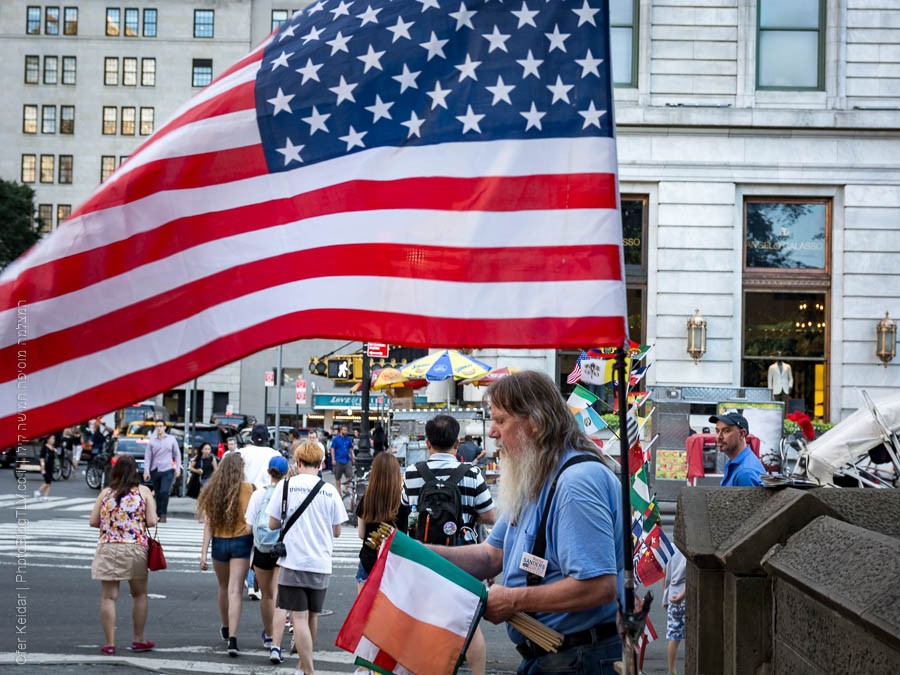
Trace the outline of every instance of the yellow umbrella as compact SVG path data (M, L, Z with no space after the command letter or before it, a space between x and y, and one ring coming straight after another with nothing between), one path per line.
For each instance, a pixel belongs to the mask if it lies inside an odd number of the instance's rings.
M390 367L384 368L372 371L370 381L370 390L373 391L408 387L411 388L417 388L428 384L423 378L411 378L402 374L400 370ZM361 388L361 383L358 383L351 388L352 393L358 392Z
M471 378L463 381L462 384L471 384L478 387L487 386L500 379L514 373L520 372L522 369L509 367L499 367L491 370L487 373L481 376Z

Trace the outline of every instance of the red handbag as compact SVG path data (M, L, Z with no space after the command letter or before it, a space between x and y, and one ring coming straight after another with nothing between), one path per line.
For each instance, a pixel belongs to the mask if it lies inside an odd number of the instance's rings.
M167 564L161 543L156 538L158 527L156 527L152 536L147 529L148 545L148 569L152 571L162 570L167 568Z

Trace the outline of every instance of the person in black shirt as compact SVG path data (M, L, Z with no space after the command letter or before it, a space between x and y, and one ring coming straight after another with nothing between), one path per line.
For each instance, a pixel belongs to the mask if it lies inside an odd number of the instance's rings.
M55 435L50 435L45 440L42 446L39 456L41 471L44 482L39 489L34 491L34 496L44 501L48 500L49 493L53 478L52 478L55 462L57 458L56 439Z
M372 432L372 438L373 456L383 452L386 448L386 434L383 426L379 423L374 428Z

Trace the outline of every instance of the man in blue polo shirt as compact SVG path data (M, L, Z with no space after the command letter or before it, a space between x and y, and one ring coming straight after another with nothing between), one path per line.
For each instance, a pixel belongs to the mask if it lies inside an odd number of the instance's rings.
M347 426L341 426L339 434L332 439L331 448L332 469L339 494L343 495L342 477L346 476L348 483L353 479L353 472L352 465L355 459L353 449L353 438L348 436L348 430Z
M734 410L724 414L711 416L708 421L716 424L717 447L729 458L720 485L727 486L755 487L761 485L760 475L766 473L763 466L747 443L746 439L749 432L749 426L745 417Z

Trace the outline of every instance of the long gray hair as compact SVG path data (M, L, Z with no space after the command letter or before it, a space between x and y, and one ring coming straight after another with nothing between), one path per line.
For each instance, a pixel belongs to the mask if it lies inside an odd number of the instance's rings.
M569 448L600 455L597 445L580 429L574 417L566 405L558 388L546 374L536 371L522 371L500 379L490 386L484 398L511 415L524 417L535 430L532 440L538 452L537 470L534 475L529 494L531 499L537 498L547 478L554 472L565 449Z

